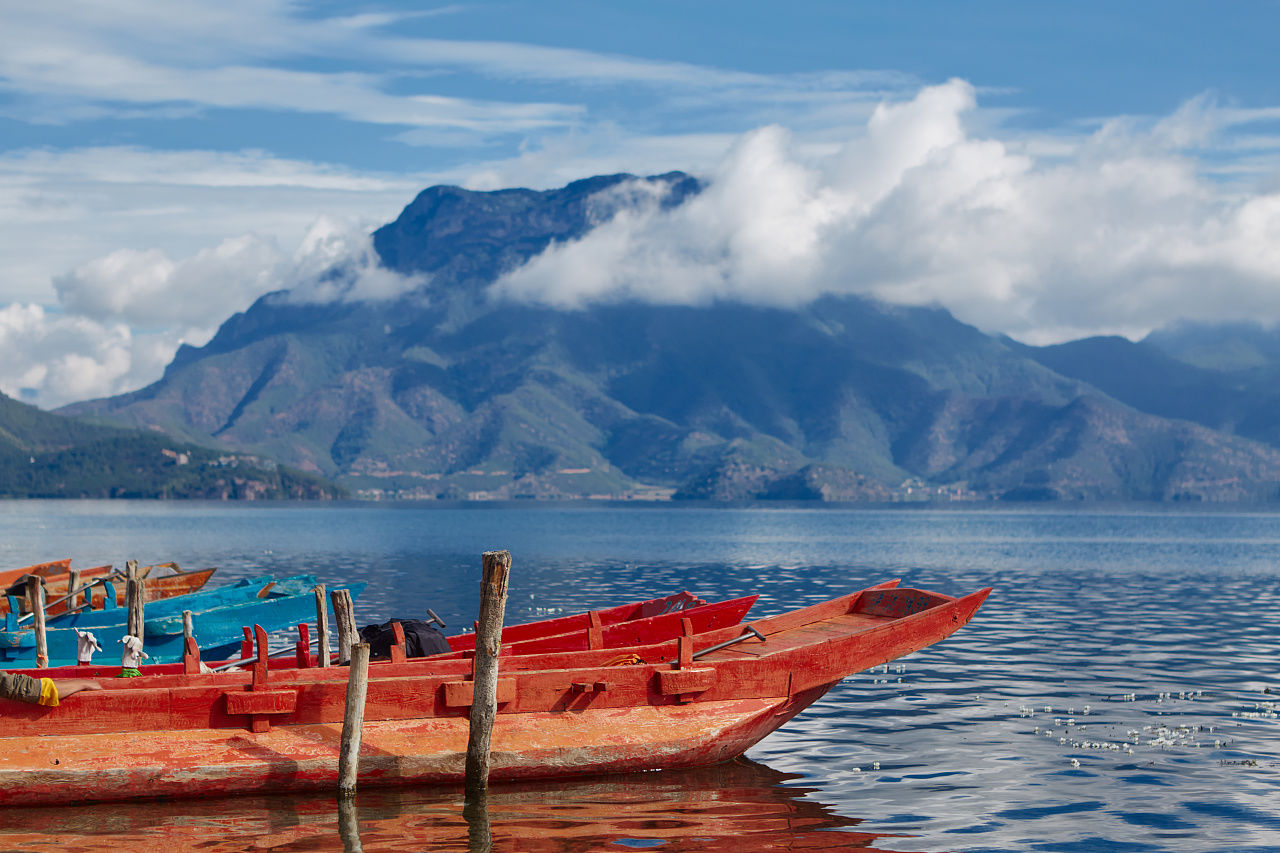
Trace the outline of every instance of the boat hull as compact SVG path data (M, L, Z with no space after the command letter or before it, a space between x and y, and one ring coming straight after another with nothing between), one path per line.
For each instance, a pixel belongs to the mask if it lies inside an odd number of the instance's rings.
M494 780L541 779L715 764L736 757L819 698L842 678L936 643L967 623L990 590L957 599L917 590L881 586L752 623L749 633L737 625L634 650L624 663L609 649L505 659L500 669L490 771ZM60 802L72 791L82 801L334 788L347 680L344 668L270 671L262 660L253 673L145 677L77 696L55 710L0 700L0 805ZM360 786L461 782L474 686L467 661L420 659L381 666L368 685L359 772Z
M0 804L15 805L63 801L72 790L76 799L106 801L156 797L189 797L237 793L329 790L336 787L342 724L334 723L275 727L263 734L226 729L178 732L138 732L124 741L115 733L32 738L0 755ZM680 705L498 715L491 739L490 778L496 780L541 779L710 765L737 757L801 709L795 698L775 697ZM368 721L363 728L359 774L360 786L462 783L468 737L468 718L448 718ZM806 706L826 690L799 699Z

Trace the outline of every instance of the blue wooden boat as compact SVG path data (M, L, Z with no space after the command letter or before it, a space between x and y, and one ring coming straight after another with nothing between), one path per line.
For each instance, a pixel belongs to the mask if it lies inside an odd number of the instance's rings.
M315 618L315 597L311 590L292 592L303 585L302 577L288 579L281 587L281 594L272 595L273 588L265 598L251 598L238 602L215 604L197 610L188 606L153 616L148 605L144 628L144 650L149 656L147 663L180 662L184 650L182 610L192 610L193 629L197 644L206 659L219 659L235 655L239 651L244 627L259 624L269 633L288 629ZM0 667L14 668L33 665L35 656L35 634L29 629L0 631ZM46 639L50 666L75 665L79 638L72 627L46 628ZM105 659L121 649L120 640L127 632L127 610L116 607L117 622L89 627L103 648L102 654ZM364 582L333 588L348 589L354 599L366 586Z
M245 579L220 587L147 602L145 610L147 620L164 615L179 614L185 610L200 612L222 605L248 601L253 599L301 594L309 591L320 581L313 575L298 575L277 579L267 576ZM123 609L116 602L116 589L112 582L104 579L94 584L106 589L102 608L95 610L84 609L76 612L47 617L46 624L48 628L75 628L92 630L100 626L111 626L128 620L123 616ZM8 615L3 630L14 631L33 626L29 613L19 617ZM88 597L92 591L86 587L84 595ZM12 607L9 614L17 611Z
M175 597L147 602L144 613L148 619L188 610L199 612L213 607L268 596L275 587L273 579L268 576L243 580L210 590L203 590ZM89 630L121 623L125 609L116 603L114 583L107 581L101 584L106 590L103 607L96 610L83 609L72 613L64 613L46 618L46 628L77 628ZM14 619L6 620L6 631L32 627L32 618L27 614L13 626ZM304 577L312 577L312 585L318 582L311 576Z

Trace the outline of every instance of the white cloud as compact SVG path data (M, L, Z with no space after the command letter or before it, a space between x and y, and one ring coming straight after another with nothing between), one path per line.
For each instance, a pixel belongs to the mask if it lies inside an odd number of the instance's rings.
M603 123L590 129L543 139L539 144L526 146L514 157L464 164L440 174L438 179L482 191L516 187L552 188L589 176L625 173L648 175L676 170L702 172L711 171L737 141L739 135L726 133L709 133L637 137L610 123Z
M299 303L322 303L390 300L424 286L427 280L425 276L404 276L380 266L370 233L322 216L312 227L294 255L291 266L281 278L281 285L289 290L287 298Z
M281 286L281 256L274 242L250 235L225 240L219 245L177 262L158 250L118 250L53 279L60 307L69 314L126 323L132 327L205 329L215 326L232 313L247 308L259 295Z
M123 323L104 323L83 317L49 314L39 305L15 303L0 309L0 391L19 399L48 407L90 397L112 394L135 388L158 376L173 355L177 345L166 333L136 336Z
M82 398L130 391L157 379L181 342L201 346L226 318L270 290L299 287L301 299L317 292L302 287L321 260L343 267L329 285L352 299L385 297L415 285L381 273L370 263L369 230L393 217L430 178L415 174L389 175L276 157L264 152L163 151L121 146L57 151L30 149L0 154L0 270L0 305L9 325L0 340L0 390L49 408ZM321 253L316 243L319 232L329 234L330 254Z
M456 147L586 126L614 108L613 96L621 89L644 102L643 115L721 116L720 126L742 127L786 119L798 128L807 116L825 128L865 108L868 101L918 85L913 76L892 70L821 70L771 74L588 50L508 41L406 37L404 21L431 15L479 14L464 7L327 17L309 14L293 3L132 0L110 6L70 0L7 9L0 35L0 89L14 94L2 112L33 123L63 123L92 118L166 118L222 109L251 109L330 116L365 124L403 126L402 141ZM510 98L507 93L545 92L556 86L552 99ZM631 100L623 115L636 115L639 104Z
M830 156L803 156L780 128L766 128L744 136L714 171L707 191L678 208L664 211L656 202L623 212L579 241L556 245L494 286L496 295L566 307L627 299L696 304L722 298L794 306L826 293L858 293L909 304L939 303L985 329L1043 341L1121 329L1135 334L1183 317L1280 319L1280 193L1205 178L1184 149L1206 144L1220 126L1243 119L1201 98L1154 125L1119 119L1038 159L1034 148L972 135L964 119L976 107L973 89L961 80L921 90L912 100L877 107L861 133Z
M185 257L199 252L233 234L254 234L287 246L298 244L321 212L343 221L378 223L390 220L431 178L418 174L390 175L275 157L263 152L162 151L120 146L56 151L29 149L0 154L0 228L7 238L0 242L0 268L7 273L0 285L0 305L9 300L53 304L57 297L51 281L68 270L125 249L140 252L159 250L171 257Z
M373 301L391 299L424 284L423 278L401 276L377 266L369 229L327 218L317 220L292 256L281 252L274 241L248 234L175 261L161 250L118 250L54 278L59 310L52 312L37 304L15 302L0 310L0 391L49 408L86 398L124 393L158 379L181 343L204 345L228 316L248 308L261 295L288 288L288 298L298 302Z
M88 107L114 111L125 105L153 106L166 111L181 103L209 108L244 108L327 114L365 123L464 129L483 134L500 134L573 123L582 109L574 104L498 101L447 96L427 91L393 92L396 76L329 64L324 71L301 67L308 58L377 60L382 68L393 49L368 36L369 28L353 26L351 18L310 21L298 17L292 4L225 4L132 2L106 16L95 4L65 3L6 11L5 27L0 30L0 87L27 98L9 112L33 120L62 123ZM386 23L377 17L368 23Z

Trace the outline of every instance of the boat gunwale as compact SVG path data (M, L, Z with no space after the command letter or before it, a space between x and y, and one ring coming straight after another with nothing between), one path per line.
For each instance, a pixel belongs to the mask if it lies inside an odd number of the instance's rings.
M648 680L658 672L679 668L664 656L678 653L679 637L655 644L625 648L594 650L586 661L582 652L568 652L504 659L509 665L500 670L500 678L539 677L572 680L583 673L607 671L632 680L638 672ZM956 628L966 623L990 591L990 587L960 598L952 598L927 609L853 630L834 631L828 640L769 650L763 654L734 655L734 646L694 662L691 668L736 669L766 665L791 656L842 643L871 641L879 634L941 617L948 610L956 610ZM249 669L205 674L155 674L124 680L104 678L104 691L81 694L84 702L97 703L132 692L141 696L163 690L187 692L213 689L246 691L252 684L253 673ZM433 661L424 657L400 662L386 662L370 673L370 685L410 680L422 688L438 689L445 682L470 680L471 660ZM870 589L748 624L764 633L767 638L849 614L859 596ZM346 667L271 670L268 689L305 688L346 683ZM706 646L741 635L745 626L731 626L693 635ZM601 664L603 659L641 653L665 659L612 667ZM838 612L821 614L795 625L779 627L778 622L806 611L829 610L837 604ZM839 662L831 662L837 671L843 670ZM448 664L441 672L438 664ZM6 700L0 700L0 713Z

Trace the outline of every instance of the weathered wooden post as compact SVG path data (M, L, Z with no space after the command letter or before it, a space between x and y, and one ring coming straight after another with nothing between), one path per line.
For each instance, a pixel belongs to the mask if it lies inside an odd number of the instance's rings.
M340 797L349 797L355 794L356 789L364 710L367 693L370 647L368 643L357 643L351 649L351 657L341 739L338 788Z
M127 627L129 635L142 639L144 632L145 583L138 571L138 564L136 560L131 560L126 563L126 597L128 609L128 618Z
M330 639L328 616L328 603L325 585L321 584L313 588L316 600L317 618L317 651L318 663L320 667L331 667L329 647Z
M182 613L184 641L184 650L187 646L187 640L194 637L192 610L184 610Z
M45 596L43 584L40 578L34 575L28 575L26 579L28 604L33 615L36 641L36 664L38 668L45 668L49 664L45 616Z
M338 801L339 812L338 819L339 836L343 845L343 853L363 853L362 844L359 831L357 800L353 797L339 796Z
M351 658L351 648L355 644L358 634L355 626L354 609L349 590L345 589L340 589L330 592L338 634L338 665L348 665Z
M77 592L79 587L80 573L78 570L70 570L68 576L67 601L66 612L73 612L78 609Z
M467 800L477 800L487 793L491 735L497 711L497 685L499 656L511 558L508 550L483 553L481 599L473 671L474 688L469 727L469 736L465 770L465 796Z

